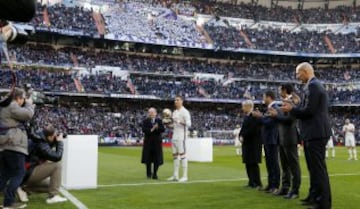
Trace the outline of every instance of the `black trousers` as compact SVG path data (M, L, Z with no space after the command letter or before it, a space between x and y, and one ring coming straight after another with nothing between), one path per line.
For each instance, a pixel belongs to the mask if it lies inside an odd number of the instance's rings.
M264 145L265 154L267 173L268 171L268 184L269 188L279 188L280 184L280 175L279 156L279 152L278 145Z
M157 176L157 172L159 167L160 166L155 163L153 163L153 171L152 168L152 163L147 163L146 166L146 173L148 178L152 177L156 177Z
M260 172L259 165L256 163L250 164L245 164L247 173L249 180L248 186L253 187L263 186L262 185L260 177Z
M290 190L291 187L291 192L298 194L301 182L301 173L300 169L298 153L297 149L297 145L292 145L282 146L281 144L280 149L280 159L282 171L282 189L286 190Z
M306 142L306 148L308 152L309 158L308 165L310 173L310 177L312 180L313 189L316 196L315 200L321 209L330 209L332 200L331 199L331 192L329 178L325 158L326 145L329 138L325 138L323 139L312 140Z
M310 176L309 181L310 179L310 185L307 198L312 202L316 200L319 195L317 194L316 193L315 188L318 186L313 184L315 183L312 176L310 175ZM305 140L303 146L305 158L307 167L309 174L312 174L311 173L310 168L311 170L310 164L311 160L310 158L309 149L307 148L308 144L307 140L306 142Z
M0 161L2 165L1 166L0 187L0 191L4 191L4 207L8 207L12 205L15 201L15 194L17 189L21 184L23 180L25 173L25 155L21 153L10 151L3 151L0 156L1 160Z

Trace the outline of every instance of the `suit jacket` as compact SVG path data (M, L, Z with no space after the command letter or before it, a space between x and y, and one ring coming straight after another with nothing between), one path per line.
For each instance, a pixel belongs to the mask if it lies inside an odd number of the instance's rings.
M278 121L273 118L269 116L264 116L261 120L263 126L262 127L262 136L263 144L266 145L275 145L279 144L279 138ZM276 104L275 104L270 107L277 108Z
M153 124L151 118L147 118L143 121L142 125L142 129L145 135L144 139L142 157L141 163L156 163L159 165L163 164L163 160L162 141L162 134L165 130L164 126L161 119L157 118L156 118L154 123ZM152 132L151 133L152 126L157 123L158 125L158 129L157 129Z
M250 164L261 163L261 154L262 150L261 141L261 123L260 119L255 118L250 115L249 115L244 118L244 119L241 130L239 136L243 138L242 149L242 153L243 163Z
M275 118L279 123L278 130L279 128L279 144L283 146L297 145L299 142L299 134L297 128L297 120L294 116L289 113L285 113L283 112L279 109L277 109L278 113L278 114Z
M326 91L323 86L317 78L312 78L309 83L304 89L305 93L304 97L299 107L295 107L289 112L295 117L300 119L301 139L305 141L317 140L326 138L327 140L331 135L331 130L330 121L328 113L328 109L329 103L328 95Z

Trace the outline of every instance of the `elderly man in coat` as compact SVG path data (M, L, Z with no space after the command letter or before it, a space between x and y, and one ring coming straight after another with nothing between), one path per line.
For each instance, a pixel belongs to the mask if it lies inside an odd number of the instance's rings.
M260 177L260 169L258 164L261 163L262 141L261 134L260 129L261 131L261 120L252 116L253 108L254 108L254 104L251 100L247 100L242 103L242 110L246 115L244 119L240 133L240 139L242 142L242 156L243 162L246 166L246 169L249 180L247 187L261 189L262 185Z
M146 174L149 179L158 179L157 173L158 169L163 163L162 137L162 134L165 130L164 126L161 119L157 118L157 112L155 108L150 108L148 111L148 117L143 121L142 126L142 130L145 134L143 146L142 157L142 163L146 165ZM151 168L153 163L153 171Z

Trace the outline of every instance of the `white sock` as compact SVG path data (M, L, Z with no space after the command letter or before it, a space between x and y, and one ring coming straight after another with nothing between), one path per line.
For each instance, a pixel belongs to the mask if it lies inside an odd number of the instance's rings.
M352 150L350 149L348 149L349 157L351 160L353 158L352 154Z
M335 148L333 148L332 151L332 157L335 157Z
M325 154L326 158L328 158L328 149L326 149L326 153Z
M174 158L174 172L173 177L178 178L179 174L180 161L179 157L175 157L177 158Z
M356 148L353 148L353 153L354 159L357 159L357 152Z
M236 154L239 155L240 155L240 149L238 147L236 150Z
M183 178L187 178L188 176L188 162L187 158L182 158L181 161L182 166L183 170Z

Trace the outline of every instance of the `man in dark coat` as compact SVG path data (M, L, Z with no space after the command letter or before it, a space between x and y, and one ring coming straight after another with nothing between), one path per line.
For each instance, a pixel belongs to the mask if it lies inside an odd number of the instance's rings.
M264 191L268 193L272 193L277 194L280 184L280 177L279 152L279 142L278 123L275 119L270 116L268 111L273 108L277 108L277 105L275 101L275 94L271 91L267 91L264 95L263 101L267 106L267 110L264 115L258 111L256 111L252 114L256 117L260 118L262 125L262 137L264 146L266 165L267 170L268 174L268 184Z
M307 157L307 162L310 175L310 183L313 188L314 192L313 191L314 196L305 199L305 203L311 205L311 209L331 209L331 198L330 185L325 158L326 145L328 140L331 135L330 119L329 118L328 111L329 101L327 93L320 81L315 77L314 70L311 64L305 62L298 65L296 69L296 77L305 84L304 91L304 97L300 105L296 107L290 103L284 102L281 108L283 112L289 112L301 121L301 138L303 139Z
M156 118L157 112L155 108L150 108L148 111L148 117L143 121L142 126L142 130L145 134L143 146L142 157L142 163L146 165L146 174L149 179L158 179L157 173L158 169L163 163L162 139L162 134L165 130L164 126L161 119ZM151 170L152 165L153 163L153 170Z
M248 187L261 189L262 185L260 177L260 170L258 164L261 163L261 155L262 151L261 138L261 132L259 131L261 128L261 124L260 120L252 116L253 109L254 105L250 99L242 103L242 110L246 115L239 135L242 142L242 156L243 162L246 166L246 169L249 180Z
M296 118L288 113L284 113L279 109L273 109L269 111L272 117L279 122L279 141L280 159L282 170L282 186L276 195L286 195L285 198L288 199L293 199L298 198L299 193L299 189L301 181L301 177L299 161L297 146L299 142L299 139L297 127L297 122ZM299 98L293 93L293 86L289 84L285 84L280 87L280 93L282 100L285 100L298 105Z

